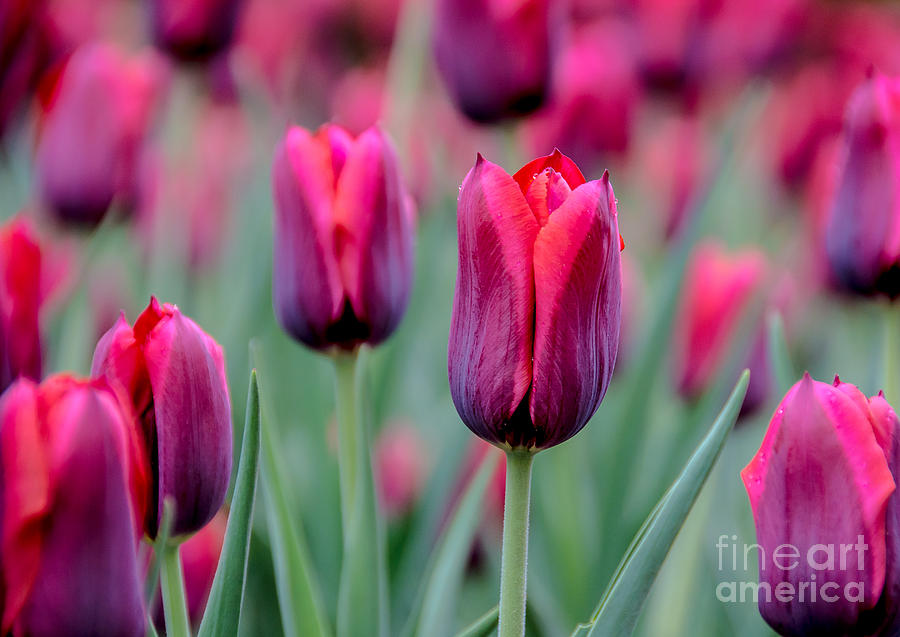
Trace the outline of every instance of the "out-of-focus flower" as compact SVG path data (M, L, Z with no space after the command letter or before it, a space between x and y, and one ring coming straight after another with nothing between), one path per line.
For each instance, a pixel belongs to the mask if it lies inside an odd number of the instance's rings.
M764 619L780 634L794 636L826 634L859 635L896 635L896 630L891 624L896 610L897 574L895 482L888 459L896 456L897 416L881 395L867 399L855 386L835 380L833 385L813 380L808 374L790 389L775 412L758 453L741 473L750 501L756 525L760 574L759 609ZM818 596L803 595L805 583L821 592Z
M36 0L3 0L0 4L0 139L2 137L12 120L25 105L37 88L40 78L50 61L51 55L45 24L44 3Z
M221 510L209 523L179 546L179 550L183 574L188 613L192 626L198 627L203 617L223 545L227 523L227 514ZM156 598L157 604L153 611L153 620L158 630L163 631L165 626L164 612L161 595L157 594Z
M0 554L3 598L2 634L41 636L143 635L145 626L142 591L137 560L137 537L131 492L137 457L132 454L131 431L113 394L98 387L95 383L56 375L38 386L23 378L11 386L0 399L0 503L2 511Z
M876 74L855 91L848 106L837 182L825 235L827 256L836 282L849 291L864 294L880 293L895 299L900 293L900 78L891 78Z
M557 147L582 167L591 168L599 164L606 154L622 154L628 149L640 91L632 57L628 55L625 27L612 20L578 31L556 60L553 81L553 90L546 107L531 120L529 128L534 148Z
M654 187L649 195L653 198L653 203L660 213L663 239L670 240L676 236L688 221L697 197L705 186L711 169L711 151L707 135L699 118L692 116L674 116L660 122L658 128L649 132L635 157L633 168L642 172Z
M379 67L352 69L339 82L332 94L332 105L333 121L353 135L359 135L365 130L377 124L381 116L385 99L385 85L386 81L385 70Z
M547 0L438 0L435 9L433 40L437 64L449 92L457 106L466 116L477 122L491 122L532 112L544 102L551 85L551 76L562 23L564 4Z
M42 257L41 250L27 222L21 218L15 218L0 227L0 391L5 390L19 375L39 381L42 370L42 343L40 327L40 311L43 298L42 279Z
M37 150L36 168L39 191L44 202L61 221L88 226L99 223L115 199L125 211L135 208L140 197L140 175L143 144L157 107L164 80L164 72L157 57L148 55L126 61L113 47L92 43L76 51L69 60L47 105Z
M605 393L614 368L619 339L622 275L615 201L608 175L588 183L572 160L557 152L530 162L512 177L480 156L462 184L458 205L459 264L448 351L448 366L452 398L463 422L477 435L496 445L515 448L541 449L561 443L577 433L597 409Z
M92 365L92 375L103 380L124 399L132 404L150 464L154 469L153 482L149 485L143 530L152 538L156 536L166 496L175 500L172 533L177 536L196 532L206 524L222 506L229 482L232 462L232 421L222 349L209 335L172 305L160 305L155 298L131 327L123 315L98 343Z
M228 49L234 37L239 12L242 4L241 0L148 0L154 41L157 47L178 59L188 61L205 61Z
M376 441L374 453L375 476L382 509L390 519L396 519L410 511L419 497L424 486L427 467L427 450L416 428L411 425L403 423L397 423L389 426L380 432Z
M400 322L407 305L412 277L413 212L411 200L401 179L398 160L387 138L376 128L369 129L355 139L339 126L327 125L313 135L298 126L291 127L276 152L273 170L273 186L276 210L273 285L274 306L279 322L290 335L313 349L341 348L352 349L363 343L377 344L388 338Z
M730 255L718 244L707 242L698 246L689 262L674 335L673 373L677 390L685 399L695 399L702 395L726 362L730 347L734 342L741 322L756 294L760 291L766 273L766 258L759 250L749 249Z

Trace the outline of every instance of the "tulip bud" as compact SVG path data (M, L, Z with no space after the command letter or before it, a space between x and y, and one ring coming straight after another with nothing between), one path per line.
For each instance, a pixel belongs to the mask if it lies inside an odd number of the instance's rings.
M0 392L6 389L17 377L22 376L35 380L40 379L42 366L42 353L39 318L41 300L41 251L24 219L14 219L0 227Z
M136 548L137 540L130 490L135 457L130 455L130 430L113 395L93 383L57 375L38 386L23 378L10 387L0 400L0 526L0 568L4 594L1 633L34 636L144 635L145 622Z
M462 184L458 204L459 266L449 340L448 365L452 398L463 422L484 440L503 447L540 449L559 444L577 433L595 412L605 394L615 363L619 337L622 281L619 237L614 196L607 173L599 180L586 182L575 164L556 150L552 155L533 160L512 177L480 156Z
M741 319L762 284L766 268L765 257L757 250L746 250L733 256L726 253L720 245L705 242L696 249L689 264L674 339L675 352L673 371L678 392L686 399L696 399L707 389L726 360L730 346L734 341Z
M98 43L79 48L67 63L59 79L55 94L46 112L37 149L36 164L38 187L43 200L60 220L79 225L95 225L100 222L115 198L119 197L126 208L134 207L136 185L139 181L140 158L144 140L156 103L153 98L161 80L156 61L151 57L127 61L113 48Z
M833 385L815 381L807 375L790 389L775 412L759 452L741 473L751 504L756 525L760 575L759 608L764 619L780 634L801 636L823 634L860 635L887 634L875 630L884 620L883 609L875 610L895 567L887 562L886 515L889 499L894 500L895 484L882 445L896 428L896 417L880 396L868 400L856 387L836 381Z
M881 293L895 299L900 293L900 79L875 75L854 92L848 105L843 134L843 151L838 181L826 230L826 251L832 271L839 284L847 290L864 294Z
M313 349L341 348L351 350L363 343L377 344L387 339L398 325L406 309L412 279L413 239L412 204L400 176L397 158L384 134L372 127L353 140L340 126L328 125L312 135L300 127L291 127L276 152L273 170L273 186L275 201L275 232L273 286L274 311L282 327L295 338Z
M156 536L166 497L173 497L175 504L172 535L191 534L203 527L222 506L229 482L232 462L232 421L222 348L195 323L171 304L160 305L154 297L133 326L129 326L123 314L116 323L100 340L94 353L92 375L103 380L132 405L154 475L148 490L143 530L152 538Z
M187 61L205 61L229 48L233 40L239 11L241 6L241 0L149 0L154 42L161 49L177 59Z
M438 68L457 107L473 121L486 123L532 112L543 103L549 90L557 40L561 24L559 12L563 4L547 0L439 0L435 8L434 49Z
M392 425L380 432L376 441L374 455L375 475L381 507L389 519L397 519L408 513L413 507L425 486L426 470L426 448L417 431L413 426L401 423Z

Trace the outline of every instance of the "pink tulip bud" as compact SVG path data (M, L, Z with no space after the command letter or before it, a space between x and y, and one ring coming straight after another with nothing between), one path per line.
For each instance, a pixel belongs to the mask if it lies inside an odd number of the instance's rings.
M558 444L576 434L594 413L603 398L613 372L619 340L622 274L615 200L607 173L599 180L587 182L575 164L556 150L552 155L536 159L512 176L480 156L462 184L458 205L459 265L448 349L449 377L453 401L464 423L477 435L498 446L542 449Z
M148 0L151 14L154 41L159 48L178 59L188 61L205 61L230 47L234 36L238 15L242 4L241 0Z
M222 349L209 335L172 305L161 305L154 299L131 327L122 315L96 346L91 375L103 380L133 406L149 462L154 469L153 479L149 487L144 529L151 538L157 534L165 498L172 497L176 503L172 531L174 535L194 533L205 525L222 506L230 479L232 459L232 428L230 404Z
M560 10L563 4L548 0L439 0L436 5L433 39L437 64L448 90L457 106L466 116L477 122L492 122L505 118L529 113L542 105L549 90L554 57L561 24Z
M38 386L27 380L16 381L0 398L0 567L2 574L2 634L39 636L144 635L145 624L142 591L137 560L137 534L132 487L139 457L133 454L132 431L113 394L92 382L56 375Z
M329 124L313 135L299 127L291 127L276 152L273 171L273 186L276 210L273 285L275 313L282 327L297 340L315 349L341 348L352 349L363 343L377 344L388 338L398 325L406 309L412 279L413 239L412 203L400 176L397 158L387 138L376 128L370 128L354 140L343 128Z
M813 380L808 374L790 389L775 412L758 453L741 473L750 501L756 525L760 575L759 608L764 619L781 635L800 636L828 634L855 635L894 635L897 629L887 626L896 610L896 521L885 515L889 509L896 516L895 482L885 452L892 456L898 418L880 395L868 400L856 387L836 380L833 385Z
M895 299L900 293L900 79L875 75L854 92L847 109L843 137L843 150L835 192L825 236L828 259L835 278L844 289L863 294L881 293Z
M412 425L400 423L391 425L379 433L375 446L374 460L378 490L381 506L388 518L393 519L399 518L410 511L418 499L425 484L427 466L427 450L418 432Z

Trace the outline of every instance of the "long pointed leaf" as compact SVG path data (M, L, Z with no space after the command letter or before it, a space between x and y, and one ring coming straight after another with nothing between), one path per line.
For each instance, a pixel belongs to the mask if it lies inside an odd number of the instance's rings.
M411 616L410 622L415 621L415 630L413 634L419 637L429 637L449 634L452 628L456 599L461 586L467 559L480 518L484 493L498 461L497 453L486 456L475 476L467 487L447 526L433 555L432 561L421 602Z
M472 624L456 635L456 637L487 637L498 627L499 611L499 606L494 606Z
M745 370L716 420L680 475L657 504L635 537L622 560L590 623L577 627L572 637L624 636L632 633L645 600L668 552L709 474L739 413L749 382L749 371Z
M245 423L239 464L223 547L202 622L197 637L220 637L237 635L240 622L250 542L250 531L254 507L259 459L260 439L260 421L259 396L256 373L253 369L250 378Z
M311 566L308 548L301 530L296 526L289 502L287 487L275 433L268 422L265 395L263 395L262 424L262 448L263 458L262 469L264 499L276 581L276 587L285 637L328 637L331 633L319 588Z

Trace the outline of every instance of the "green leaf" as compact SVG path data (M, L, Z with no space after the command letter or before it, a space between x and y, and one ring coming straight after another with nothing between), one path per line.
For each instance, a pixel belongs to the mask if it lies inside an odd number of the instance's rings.
M796 374L792 364L786 339L783 320L779 312L774 311L769 314L767 321L767 327L768 333L767 344L770 363L774 374L777 393L780 398L797 380Z
M423 637L431 637L449 634L454 622L456 599L461 586L468 557L481 515L483 498L492 474L499 459L498 454L491 453L486 458L465 491L446 527L433 554L419 601L410 616L405 633Z
M590 622L576 627L573 637L624 636L632 633L645 600L668 552L709 474L739 413L749 382L749 371L745 370L711 428L677 479L656 505L632 541L613 577Z
M276 584L283 629L285 637L328 637L331 633L318 584L313 571L306 542L301 528L294 524L294 516L289 504L288 485L278 451L281 447L268 421L265 394L262 396L262 470L263 490Z
M456 637L487 637L498 627L499 611L499 606L495 606L469 626L456 635Z
M220 637L237 635L240 622L250 542L250 534L255 498L260 446L260 419L259 398L256 371L252 370L250 378L245 423L240 457L235 486L222 550L203 619L197 637Z

